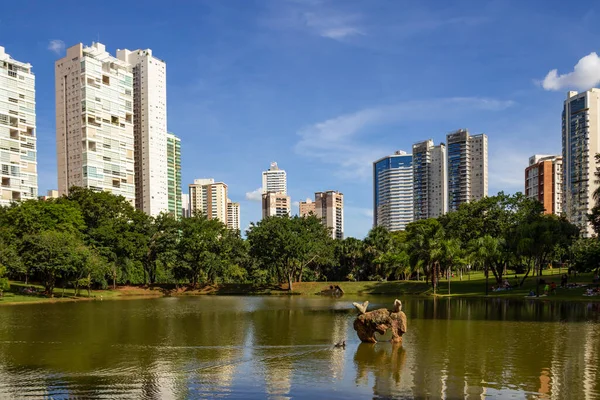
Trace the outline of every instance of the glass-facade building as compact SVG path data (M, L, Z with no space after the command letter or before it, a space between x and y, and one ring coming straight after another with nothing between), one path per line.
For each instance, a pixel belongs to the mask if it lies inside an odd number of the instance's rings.
M404 230L407 224L413 221L413 156L402 151L399 151L392 155L381 158L373 163L374 201L374 226L383 226L392 231Z
M172 215L178 217L182 215L181 170L181 150L180 139L172 133L167 133L167 170L168 192L168 212Z
M570 91L564 105L562 116L563 188L563 211L570 222L580 227L583 234L591 237L593 231L588 221L587 216L595 205L594 192L600 187L594 176L596 168L595 155L600 152L600 124L598 120L600 108L600 90L595 88L581 93Z

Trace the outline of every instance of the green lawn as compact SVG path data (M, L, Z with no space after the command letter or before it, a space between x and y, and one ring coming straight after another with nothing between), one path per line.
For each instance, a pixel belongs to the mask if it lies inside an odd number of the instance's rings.
M23 282L11 281L9 291L4 292L0 300L0 305L5 304L28 303L53 302L78 301L104 298L108 299L117 297L121 294L117 291L104 290L91 292L91 297L88 297L87 290L80 290L80 296L74 297L75 291L72 287L64 290L64 294L62 288L56 288L54 291L54 297L48 298L42 293L44 289L43 286L36 284L26 284ZM36 293L23 294L23 288L35 288Z
M123 287L112 290L92 291L91 298L87 298L87 291L82 290L79 297L74 297L74 289L66 289L63 296L63 288L55 289L53 298L48 298L42 295L43 288L38 285L26 285L21 282L11 282L11 288L0 300L0 305L21 303L77 301L96 299L119 299L169 295L175 296L188 295L290 295L315 295L333 285L339 285L347 295L364 295L371 294L401 296L420 295L433 296L431 285L422 281L344 282L309 282L293 283L293 292L287 291L287 285L278 286L268 285L236 284L207 285L196 289L180 288L174 291L175 285L159 285L151 288L141 287ZM437 297L485 297L485 280L483 272L476 272L469 275L463 275L462 279L458 276L453 277L449 283L447 279L442 279L438 284ZM523 286L506 291L492 291L491 287L496 285L494 278L490 273L488 297L524 298L531 290L536 291L536 279L529 276ZM600 296L587 297L583 295L585 288L567 289L557 288L556 294L542 298L557 300L573 300L600 301ZM560 285L560 279L564 270L553 269L543 271L543 278L549 283L553 281ZM593 273L578 274L576 280L572 275L568 281L592 286ZM34 286L40 294L23 294L21 288ZM514 287L517 280L513 272L505 276ZM523 275L518 275L519 283ZM539 291L544 292L541 285Z

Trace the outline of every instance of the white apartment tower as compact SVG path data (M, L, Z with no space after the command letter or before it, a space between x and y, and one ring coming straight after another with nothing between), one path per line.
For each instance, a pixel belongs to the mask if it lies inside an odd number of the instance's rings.
M481 199L488 195L488 139L486 134L470 135L467 129L460 129L447 135L447 177L448 207L449 211L456 211L461 204Z
M36 199L38 194L37 169L36 134L35 89L35 78L30 64L17 61L11 58L5 51L4 47L0 47L0 177L1 181L0 190L0 206L9 204L14 201Z
M600 89L593 88L587 91L580 93L573 91L568 92L562 115L562 133L563 183L564 187L563 194L563 205L562 210L570 222L578 226L585 236L590 236L594 233L587 216L595 205L594 193L600 186L594 174L596 170L595 156L600 152Z
M447 159L446 146L442 143L435 147L432 139L413 144L412 154L413 158L413 179L414 189L413 193L414 207L414 220L432 218L436 218L447 212L447 178L446 167Z
M76 186L105 191L124 196L130 203L135 204L134 151L134 142L133 75L129 64L110 55L103 44L94 43L88 47L78 44L67 49L67 55L55 63L56 130L58 177L58 189L60 195L67 194L70 187Z
M227 227L232 230L240 231L240 203L236 202L232 202L231 200L227 199Z
M227 185L222 182L216 182L211 178L209 179L195 179L193 184L189 184L189 190L190 212L192 216L198 213L202 213L209 219L219 219L223 224L227 225Z
M276 193L287 194L287 183L286 174L285 170L279 169L279 168L276 162L272 162L268 170L262 172L262 192L265 193L271 192Z
M190 209L190 200L189 193L181 193L181 206L182 212L181 216L184 217L189 217L191 216Z
M132 51L126 49L117 51L117 59L130 64L133 75L134 136L135 144L135 189L136 207L150 215L155 216L162 212L169 212L167 165L167 121L166 88L166 65L164 61L155 57L150 49Z

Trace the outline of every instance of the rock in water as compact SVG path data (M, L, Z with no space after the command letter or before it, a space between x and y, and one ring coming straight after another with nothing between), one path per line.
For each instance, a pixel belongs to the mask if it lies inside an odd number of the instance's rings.
M391 312L384 308L368 312L366 310L366 306L369 302L366 302L361 305L357 303L353 303L355 307L359 310L359 314L354 322L354 327L360 340L367 343L376 343L375 333L379 333L380 335L384 335L388 329L392 329L392 343L401 343L403 334L407 332L407 321L405 313L401 311L402 306L401 301L396 299L394 303L394 310Z

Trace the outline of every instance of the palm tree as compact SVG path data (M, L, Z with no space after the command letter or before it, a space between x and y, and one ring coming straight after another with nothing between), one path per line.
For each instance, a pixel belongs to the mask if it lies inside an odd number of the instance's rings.
M480 262L483 267L485 272L486 284L485 293L487 297L488 292L489 286L488 284L489 280L489 266L492 261L498 256L499 252L499 240L489 235L486 235L477 239L476 239L472 248L474 259Z
M451 239L446 239L442 240L441 245L442 259L444 264L446 268L448 279L448 294L450 294L450 280L451 268L455 262L461 255L461 249L459 240L453 238Z

